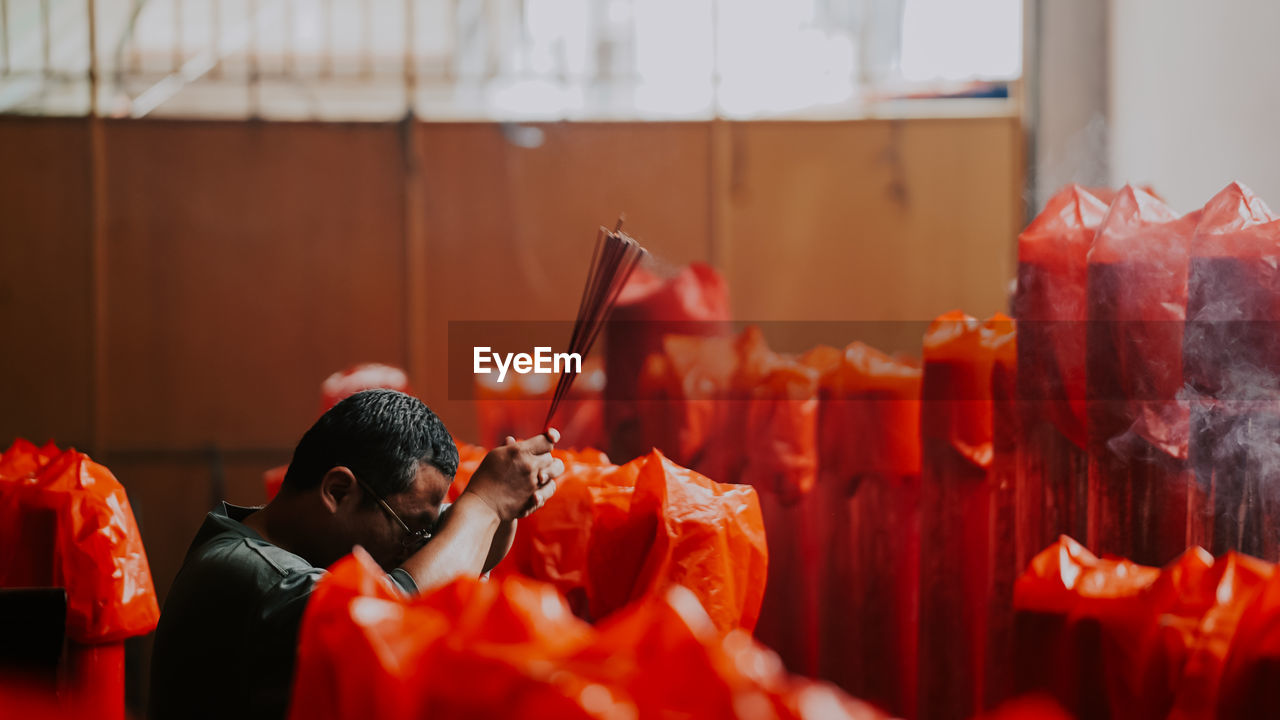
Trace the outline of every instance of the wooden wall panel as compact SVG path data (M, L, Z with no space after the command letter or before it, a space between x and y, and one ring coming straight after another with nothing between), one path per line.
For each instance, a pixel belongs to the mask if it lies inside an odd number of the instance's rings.
M1015 118L950 120L868 121L837 123L728 123L717 162L726 181L716 189L723 207L723 251L736 319L770 322L765 331L778 348L797 351L819 340L836 343L862 338L888 349L918 350L923 324L941 312L960 307L981 317L1005 308L1007 285L1013 269L1013 243L1021 218L1020 130ZM836 326L865 336L837 338L823 335L824 325L796 321L863 321L858 325Z
M91 207L88 120L0 118L0 349L0 450L18 435L39 442L53 438L61 444L88 447L92 439Z
M676 265L711 257L710 163L708 125L688 123L535 124L519 131L543 134L540 146L529 148L512 144L499 126L490 124L424 124L418 128L418 157L423 173L427 265L421 275L428 286L428 311L416 330L434 339L422 367L415 369L415 386L425 387L425 397L460 438L474 437L474 409L446 387L446 349L444 345L449 320L574 320L598 225L612 225L621 210L626 212L626 228L664 263Z
M107 444L112 448L291 447L318 413L318 385L330 372L359 361L405 362L402 163L397 127L388 125L124 122L107 125L108 226L105 403Z

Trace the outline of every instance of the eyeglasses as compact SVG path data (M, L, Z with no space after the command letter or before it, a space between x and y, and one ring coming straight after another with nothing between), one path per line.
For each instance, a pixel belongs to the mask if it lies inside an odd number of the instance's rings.
M401 542L404 549L410 552L416 551L428 542L432 536L432 532L425 530L413 531L378 493L365 482L356 477L357 483L374 498L396 523L400 525L404 531L405 535Z

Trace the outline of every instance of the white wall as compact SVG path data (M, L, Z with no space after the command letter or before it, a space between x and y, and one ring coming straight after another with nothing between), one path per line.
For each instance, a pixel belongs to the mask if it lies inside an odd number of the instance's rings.
M1276 0L1111 0L1109 109L1111 181L1150 183L1178 209L1193 210L1233 179L1250 186L1275 209L1280 208L1280 3Z
M1107 148L1107 4L1106 0L1026 0L1024 6L1026 43L1024 67L1030 92L1027 111L1033 134L1031 181L1034 193L1027 202L1033 215L1043 208L1048 198L1065 184L1105 185L1109 182Z

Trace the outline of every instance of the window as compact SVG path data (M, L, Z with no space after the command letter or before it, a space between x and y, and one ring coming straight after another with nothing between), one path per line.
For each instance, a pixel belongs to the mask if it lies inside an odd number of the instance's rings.
M0 111L51 114L90 113L90 9L95 19L97 113L113 116L173 115L342 119L391 119L409 110L426 119L546 120L573 119L677 119L859 116L894 97L995 94L1020 75L1022 0L617 0L0 0Z

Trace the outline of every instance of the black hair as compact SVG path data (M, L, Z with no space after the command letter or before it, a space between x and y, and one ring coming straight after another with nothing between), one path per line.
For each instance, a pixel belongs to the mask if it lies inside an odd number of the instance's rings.
M413 484L420 464L426 463L436 468L447 478L452 479L457 469L459 459L456 445L440 418L417 398L394 390L372 389L351 395L323 414L299 441L283 482L283 488L295 491L305 490L318 486L325 474L334 467L345 466L384 499L408 490Z

